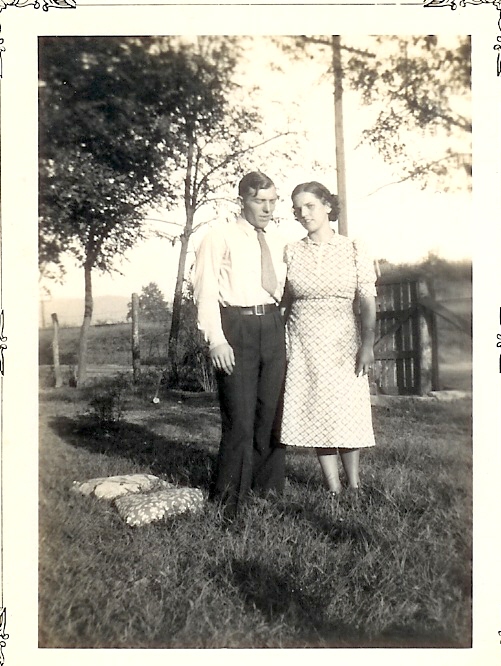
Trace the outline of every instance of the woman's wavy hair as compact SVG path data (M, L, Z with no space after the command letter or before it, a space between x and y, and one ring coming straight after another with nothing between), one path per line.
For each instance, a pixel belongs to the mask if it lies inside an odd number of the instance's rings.
M340 210L339 199L337 195L331 193L324 185L317 181L309 181L311 182L301 183L295 187L291 195L291 199L293 200L295 196L303 192L307 192L312 194L325 204L330 204L331 210L328 216L329 220L334 221L338 219Z

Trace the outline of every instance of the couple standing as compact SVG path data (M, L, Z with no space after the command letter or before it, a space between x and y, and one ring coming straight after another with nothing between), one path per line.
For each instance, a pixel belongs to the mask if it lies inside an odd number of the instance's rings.
M329 223L338 217L338 199L317 181L298 185L291 195L295 217L307 231L306 239L287 245L273 226L269 226L278 195L271 179L261 172L250 172L239 182L240 217L235 222L207 233L198 250L194 278L194 295L198 311L198 324L208 342L210 356L216 371L222 422L222 435L211 496L223 502L226 517L234 517L250 491L282 493L285 476L285 445L315 448L329 492L337 495L341 489L337 459L338 451L351 489L359 486L359 449L374 446L367 372L373 360L375 313L375 274L372 262L354 242L335 233ZM287 373L284 319L287 327Z

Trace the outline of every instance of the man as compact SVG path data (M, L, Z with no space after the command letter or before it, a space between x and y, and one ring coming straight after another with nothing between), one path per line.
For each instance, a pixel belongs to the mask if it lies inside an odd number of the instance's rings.
M197 253L194 277L194 297L198 312L198 324L209 344L209 353L216 371L222 423L222 433L211 497L223 502L225 517L233 518L251 490L282 492L284 483L285 448L280 446L274 431L285 371L285 349L284 326L278 305L282 297L286 272L283 256L284 241L270 223L277 199L276 189L270 178L261 172L251 172L243 177L238 187L241 215L235 222L214 229L205 236Z

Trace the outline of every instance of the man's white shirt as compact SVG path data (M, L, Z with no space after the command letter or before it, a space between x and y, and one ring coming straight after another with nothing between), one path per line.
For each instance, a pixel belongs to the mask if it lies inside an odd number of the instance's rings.
M211 349L226 342L221 323L220 306L249 306L265 304L279 303L283 293L286 275L286 266L284 262L284 247L286 242L272 221L265 228L266 241L269 247L278 283L276 292L272 297L261 285L261 251L255 228L246 220L240 217L234 222L216 227L207 233L196 252L196 260L193 278L194 298L198 311L198 325Z

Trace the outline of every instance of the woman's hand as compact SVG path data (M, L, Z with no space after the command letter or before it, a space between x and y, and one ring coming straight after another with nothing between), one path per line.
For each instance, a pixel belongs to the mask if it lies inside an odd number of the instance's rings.
M357 376L363 375L367 375L372 367L374 361L374 357L373 346L370 344L362 344L360 348L357 356L357 360L355 372Z
M376 302L374 297L361 297L360 302L361 328L361 345L358 352L355 372L357 376L368 374L374 362L374 351L373 351L375 335L376 315Z

